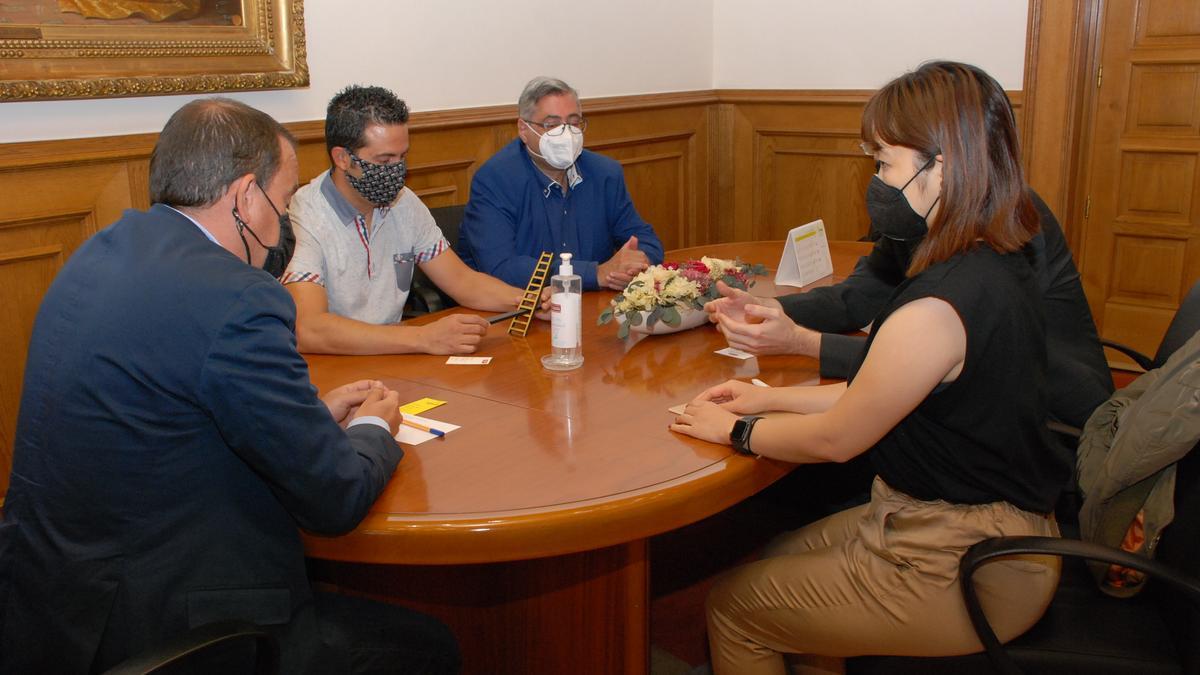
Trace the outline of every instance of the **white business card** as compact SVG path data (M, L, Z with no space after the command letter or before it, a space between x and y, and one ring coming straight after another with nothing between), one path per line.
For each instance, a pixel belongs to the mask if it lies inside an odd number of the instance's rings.
M723 355L742 360L753 358L754 355L732 347L728 347L715 351L714 353Z
M493 357L480 357L458 356L450 356L445 364L450 365L485 365L489 364Z

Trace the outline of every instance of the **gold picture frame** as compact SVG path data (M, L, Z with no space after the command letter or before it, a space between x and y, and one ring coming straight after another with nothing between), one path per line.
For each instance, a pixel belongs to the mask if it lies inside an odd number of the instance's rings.
M8 4L10 12L0 8L0 102L203 93L304 87L309 84L303 18L303 0L27 0ZM29 20L51 16L41 24Z

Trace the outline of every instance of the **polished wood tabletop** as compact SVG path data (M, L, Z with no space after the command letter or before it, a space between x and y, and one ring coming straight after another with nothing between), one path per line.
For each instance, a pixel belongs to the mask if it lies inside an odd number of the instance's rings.
M378 379L400 392L402 402L430 397L448 402L423 415L462 426L443 438L409 447L391 481L366 518L352 534L334 538L306 535L304 544L310 557L341 561L412 564L456 564L528 559L584 551L641 539L705 518L751 495L785 474L791 467L771 460L737 456L731 449L669 432L669 408L726 379L757 377L774 386L818 381L816 360L799 357L767 357L739 360L713 353L726 345L723 338L710 324L671 335L616 337L617 324L596 325L597 318L616 293L601 290L583 296L583 367L563 374L543 369L539 359L550 351L548 322L535 321L526 337L508 336L507 321L491 326L475 355L493 357L487 366L447 366L447 356L308 356L313 382L323 391L360 378ZM712 245L668 252L668 261L709 255L777 267L782 241ZM829 284L846 274L870 245L856 242L831 242L835 275L812 286ZM770 277L759 277L752 293L767 296L799 289L775 288ZM487 314L458 308L447 311Z

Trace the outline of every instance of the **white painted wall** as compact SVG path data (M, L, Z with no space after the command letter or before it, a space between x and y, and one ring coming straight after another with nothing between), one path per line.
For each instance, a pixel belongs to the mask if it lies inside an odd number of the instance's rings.
M945 59L974 63L990 73L1008 90L1022 89L1028 0L714 0L713 87L718 88L783 89L873 89L928 60Z
M635 0L620 0L555 6L528 0L305 0L306 29L311 86L306 89L232 94L285 122L321 119L329 97L351 82L387 85L420 111L514 102L523 84L537 73L563 77L587 97L720 88L872 88L927 59L941 57L972 61L993 73L1006 88L1021 89L1027 0ZM0 142L110 135L159 131L169 115L192 96L94 100L0 103Z

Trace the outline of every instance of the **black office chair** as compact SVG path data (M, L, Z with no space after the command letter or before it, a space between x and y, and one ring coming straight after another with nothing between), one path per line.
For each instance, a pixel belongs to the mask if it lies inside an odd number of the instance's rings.
M1200 329L1200 280L1196 280L1177 310L1160 344L1155 356L1151 358L1123 344L1108 340L1101 340L1102 345L1123 353L1145 370L1151 370L1161 366L1167 359L1172 354Z
M256 675L276 675L279 671L279 646L275 637L250 623L238 621L222 621L199 626L178 637L171 639L144 653L130 658L106 671L103 675L206 675L217 672L229 675L248 673Z
M457 302L439 288L417 266L414 270L410 293L404 311L404 317L414 317L452 307L457 306ZM456 250L459 240L459 231L466 205L453 205L430 209L435 221L452 248Z
M1102 675L1150 675L1200 672L1200 539L1200 450L1194 449L1177 465L1174 521L1163 531L1155 560L1097 544L1071 539L1032 537L1004 537L986 540L971 547L960 563L960 581L969 612L986 652L962 656L937 658L878 656L847 659L848 674L904 674L1021 673L1084 673ZM1064 556L1061 583L1047 612L1032 629L1001 647L979 604L970 579L977 568L995 558L1026 553ZM1086 558L1142 570L1150 577L1142 593L1130 599L1113 598L1100 592L1085 562Z

